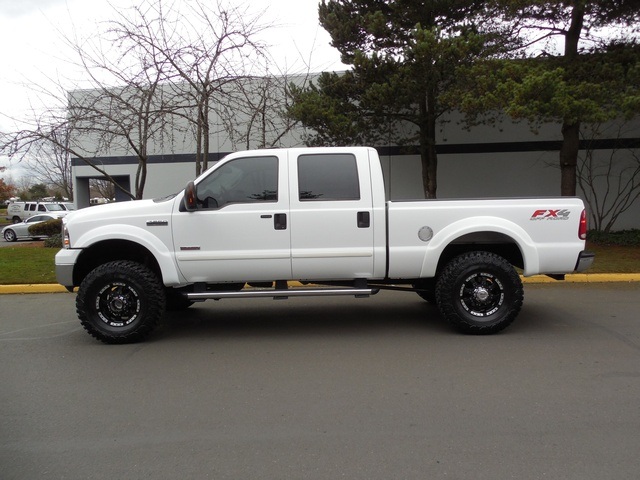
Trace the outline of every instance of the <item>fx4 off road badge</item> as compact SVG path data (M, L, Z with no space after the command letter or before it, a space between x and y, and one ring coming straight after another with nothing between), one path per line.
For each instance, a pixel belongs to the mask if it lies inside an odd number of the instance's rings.
M555 209L557 210L549 209L541 209L535 211L529 219L533 221L546 220L556 220L554 221L568 220L571 214L570 210L566 209Z

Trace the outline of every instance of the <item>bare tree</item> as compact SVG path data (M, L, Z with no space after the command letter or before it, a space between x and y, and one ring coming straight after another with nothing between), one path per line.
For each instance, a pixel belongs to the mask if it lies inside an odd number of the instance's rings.
M114 184L108 181L99 179L94 179L90 181L90 191L96 194L96 196L107 199L110 201L115 197L115 189Z
M4 153L29 161L32 166L38 165L39 172L51 169L51 159L42 155L45 148L56 153L56 161L61 154L67 162L60 165L66 169L64 179L70 178L69 157L74 157L95 169L98 174L112 182L131 199L142 198L146 179L149 144L154 137L162 134L166 113L163 96L158 94L160 82L165 78L163 72L157 68L161 64L150 58L147 52L110 34L108 27L91 39L65 38L66 42L76 55L75 66L80 68L84 75L84 82L92 88L76 90L68 94L62 82L58 82L53 90L39 87L52 105L57 105L34 114L32 119L20 130L11 134L5 134L0 142L0 150ZM131 191L124 190L94 158L114 149L121 150L139 158L134 187Z
M601 125L595 125L589 137L585 139L587 146L584 156L578 163L577 172L577 181L580 188L584 193L589 209L593 228L606 233L610 232L620 215L627 211L640 197L640 144L630 145L624 140L623 131L625 127L624 123L617 126L617 144L607 153L594 149L594 138L602 137L600 133Z
M0 137L0 152L21 158L36 158L43 142L87 164L131 198L142 198L147 177L147 164L151 149L175 133L173 119L184 119L194 130L196 142L196 175L208 167L209 139L211 133L210 116L214 94L242 75L250 73L253 61L264 54L263 46L253 38L265 28L259 24L259 16L252 16L242 7L225 8L220 0L212 6L203 0L173 2L169 0L148 0L131 10L118 12L115 20L104 22L91 39L66 38L74 52L89 88L73 91L68 97L60 81L55 92L45 91L56 106L37 113L24 129ZM125 191L96 159L114 151L138 157L138 164L133 191ZM59 137L58 132L67 132L68 137Z
M196 176L208 168L209 142L212 126L210 116L213 110L222 111L227 106L224 95L215 95L223 92L226 86L251 73L252 65L265 55L265 46L256 39L258 34L268 27L259 23L260 15L249 15L247 6L225 7L220 0L211 3L198 1L169 3L165 0L151 0L136 8L135 22L124 16L112 28L120 38L129 40L147 52L158 62L162 62L165 79L173 82L174 96L181 99L181 109L174 109L172 113L187 120L193 129L196 142Z
M220 102L223 109L217 113L234 150L235 149L268 148L282 147L287 144L288 137L299 123L287 114L292 100L289 90L291 82L303 85L308 82L309 72L305 74L292 76L284 74L239 79L231 84L223 94L226 103Z
M43 143L47 143L53 148L65 149L64 151L93 168L99 175L110 181L124 193L132 198L136 198L133 194L119 186L116 180L100 165L94 162L94 157L72 139L67 142L62 138L52 133L67 129L72 132L74 125L73 119L68 119L55 111L48 110L28 124L21 130L7 134L0 134L0 151L10 157L17 158L21 160L30 158L37 159L38 153L42 148Z
M53 139L55 143L50 142L43 139L34 143L33 154L24 158L31 171L38 180L60 191L62 195L68 198L73 198L73 186L71 168L71 160L68 151L69 137L68 129L64 128L57 131L56 130L49 132L49 137Z

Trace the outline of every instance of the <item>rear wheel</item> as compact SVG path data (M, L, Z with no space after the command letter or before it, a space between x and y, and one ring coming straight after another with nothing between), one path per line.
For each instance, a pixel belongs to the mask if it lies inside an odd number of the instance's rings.
M443 270L438 279L436 290L436 300L441 313L454 328L465 333L478 334L491 334L502 330L512 323L520 311L523 301L523 288L520 278L515 270L504 258L490 252L469 252L454 258Z
M92 336L105 343L130 343L144 340L157 326L165 309L165 294L163 285L155 274L145 266L133 261L113 261L97 267L87 275L81 284L76 299L76 309L82 325Z

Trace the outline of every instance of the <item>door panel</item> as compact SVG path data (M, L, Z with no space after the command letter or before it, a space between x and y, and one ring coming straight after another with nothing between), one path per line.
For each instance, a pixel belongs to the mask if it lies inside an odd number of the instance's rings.
M287 162L271 154L264 156L241 157L227 162L197 183L199 209L193 212L175 212L173 222L174 246L179 269L189 282L221 282L266 281L291 278L290 235L287 225L289 206Z
M291 172L291 218L292 272L295 279L349 279L373 276L374 256L374 226L371 222L373 203L371 195L369 164L366 152L356 154L329 154L301 155L289 159Z

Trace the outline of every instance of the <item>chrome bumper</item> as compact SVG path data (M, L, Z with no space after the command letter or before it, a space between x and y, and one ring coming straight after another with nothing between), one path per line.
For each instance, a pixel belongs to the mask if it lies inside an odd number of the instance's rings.
M586 270L591 267L594 261L595 253L586 251L583 251L579 254L575 269L576 272L581 272Z
M55 272L58 283L68 288L75 286L73 282L73 273L77 258L81 251L82 250L62 249L55 255Z

